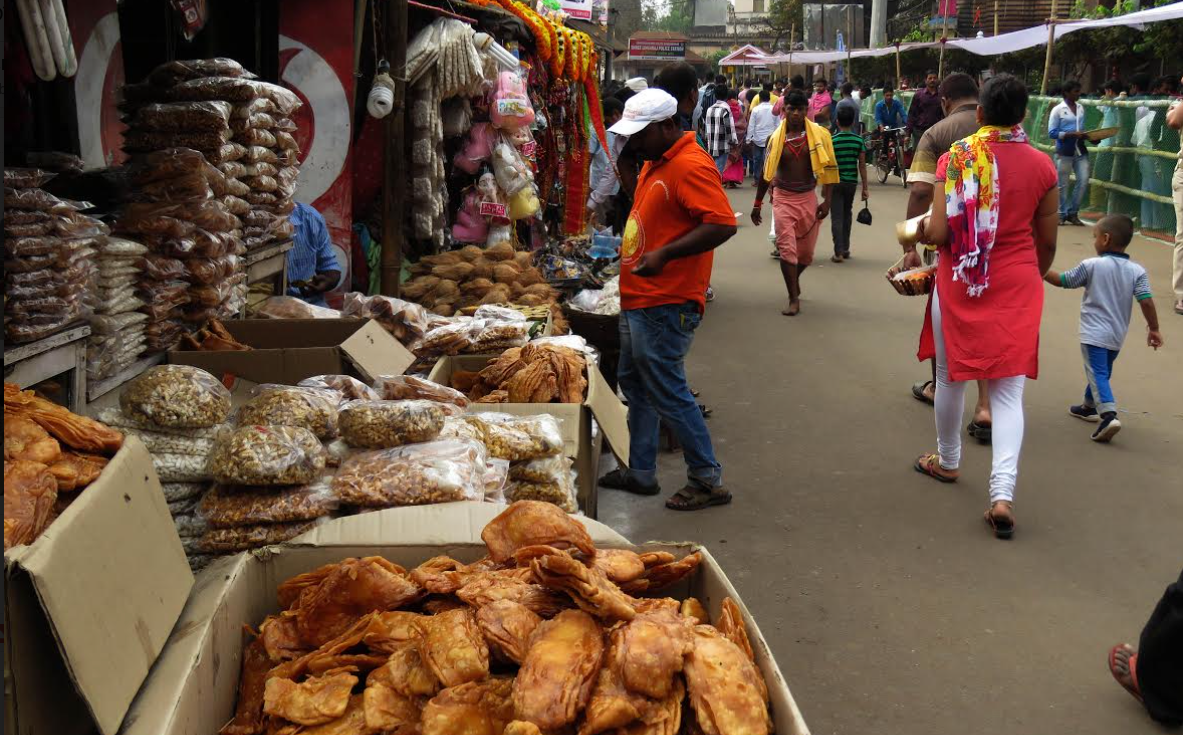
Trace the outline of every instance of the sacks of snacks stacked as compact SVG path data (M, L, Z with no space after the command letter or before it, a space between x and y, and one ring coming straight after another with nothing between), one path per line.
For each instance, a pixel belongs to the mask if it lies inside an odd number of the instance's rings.
M547 283L542 274L532 263L532 253L516 252L510 243L502 243L485 249L471 245L455 251L425 257L409 268L413 278L403 285L400 295L409 300L421 304L436 314L449 317L466 306L509 303L527 306L538 306L557 302L558 292Z
M163 365L150 368L126 386L120 398L120 409L106 409L98 414L101 420L142 441L150 452L170 510L187 553L193 554L193 538L204 531L204 525L196 515L196 503L209 486L208 457L220 437L230 430L226 422L231 407L230 392L210 373L195 367L180 365Z
M287 218L294 206L291 200L295 190L300 151L295 138L296 126L290 115L303 104L296 95L283 87L259 81L239 64L230 58L171 61L158 67L150 74L147 83L125 87L125 106L146 102L185 102L204 107L228 105L227 127L179 145L197 148L227 176L244 184L247 190L237 195L243 203L233 202L235 214L243 218L242 239L249 252L275 241L290 238L294 230ZM159 141L149 140L148 145Z
M563 445L558 419L548 414L521 416L498 413L476 413L465 416L462 420L467 426L452 425L447 429L463 435L476 434L484 444L490 457L509 462L508 479L504 492L505 499L511 502L522 500L537 500L549 502L569 513L577 512L575 474L571 469L572 461L562 455Z
M59 331L91 311L96 272L95 255L108 231L104 224L78 211L88 206L62 200L39 188L54 175L37 169L4 169L5 310L4 315L6 339L13 343L35 341Z
M108 461L123 445L123 434L107 425L73 413L61 406L38 396L31 390L21 390L16 384L4 383L4 549L33 542L78 495L82 490L98 478Z
M243 251L237 233L242 223L215 194L231 190L228 179L207 163L199 151L189 148L170 148L136 156L129 175L137 189L136 200L125 206L115 226L118 234L147 245L148 251L139 262L142 273L137 294L144 302L143 310L147 315L145 348L152 352L172 349L184 333L201 328L210 318L228 317L241 308L241 295L236 291L246 283L239 257Z
M142 274L141 264L148 251L147 246L135 241L111 236L98 249L98 278L94 314L90 320L92 333L89 338L87 362L88 380L97 381L112 376L135 361L143 351L146 339L145 330L148 315L142 311L146 303L137 293Z

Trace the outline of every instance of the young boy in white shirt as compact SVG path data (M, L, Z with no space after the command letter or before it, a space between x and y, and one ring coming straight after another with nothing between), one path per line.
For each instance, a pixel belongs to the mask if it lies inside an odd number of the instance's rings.
M1122 429L1110 383L1113 365L1124 342L1129 326L1133 301L1137 300L1148 325L1147 345L1157 350L1163 343L1146 269L1131 260L1125 251L1131 241L1134 227L1132 219L1126 215L1113 214L1103 217L1094 227L1094 247L1099 257L1086 259L1073 269L1062 273L1049 269L1044 279L1051 285L1066 288L1085 288L1080 315L1080 339L1088 383L1082 404L1071 406L1068 411L1072 416L1091 422L1101 422L1090 438L1097 442L1107 443Z

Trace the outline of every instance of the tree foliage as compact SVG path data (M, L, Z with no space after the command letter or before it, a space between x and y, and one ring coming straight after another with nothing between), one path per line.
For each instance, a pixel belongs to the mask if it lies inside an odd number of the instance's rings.
M648 30L673 32L687 34L693 27L693 16L694 8L692 0L668 0L664 3L647 0L641 4L642 28Z
M804 34L803 4L802 0L773 0L768 7L768 14L763 23L762 32L773 38L773 48L780 48L782 40L790 48L795 36L800 36Z

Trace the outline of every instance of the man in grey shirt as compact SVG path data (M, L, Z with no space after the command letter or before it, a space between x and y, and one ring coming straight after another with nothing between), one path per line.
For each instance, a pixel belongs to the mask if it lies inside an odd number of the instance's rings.
M836 104L834 115L834 120L837 120L838 111L845 107L852 107L855 117L855 122L852 128L852 132L861 135L863 128L861 118L861 108L859 102L853 99L854 86L849 81L840 86L841 98Z
M1133 235L1133 220L1126 215L1112 214L1104 217L1094 226L1094 247L1099 257L1086 259L1073 269L1062 273L1050 269L1044 277L1049 284L1065 288L1085 288L1081 309L1079 334L1088 383L1082 404L1071 406L1068 413L1083 420L1100 423L1090 438L1099 442L1109 442L1122 426L1116 415L1116 404L1110 385L1113 365L1127 335L1134 300L1138 301L1148 326L1147 345L1157 350L1163 343L1146 269L1131 260L1125 251Z

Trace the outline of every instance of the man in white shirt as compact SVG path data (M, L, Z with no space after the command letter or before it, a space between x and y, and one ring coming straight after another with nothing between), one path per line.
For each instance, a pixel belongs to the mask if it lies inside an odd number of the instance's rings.
M1172 180L1173 201L1176 215L1176 229L1173 259L1174 312L1183 316L1183 140L1181 140L1178 162L1175 169ZM1165 121L1168 128L1178 131L1183 130L1183 102L1177 101L1168 109Z
M768 98L764 97L761 101L752 111L747 130L745 142L753 144L753 169L756 173L757 182L763 170L765 154L768 140L776 128L779 122L773 113L773 105Z
M593 154L590 181L592 188L587 203L591 219L612 226L615 232L618 217L612 205L615 195L620 191L620 187L616 169L616 164L621 151L628 140L626 136L620 136L610 132L607 136L609 149L605 151L596 137L592 136L589 146ZM621 119L625 104L611 97L603 101L603 118L606 126L610 127Z

